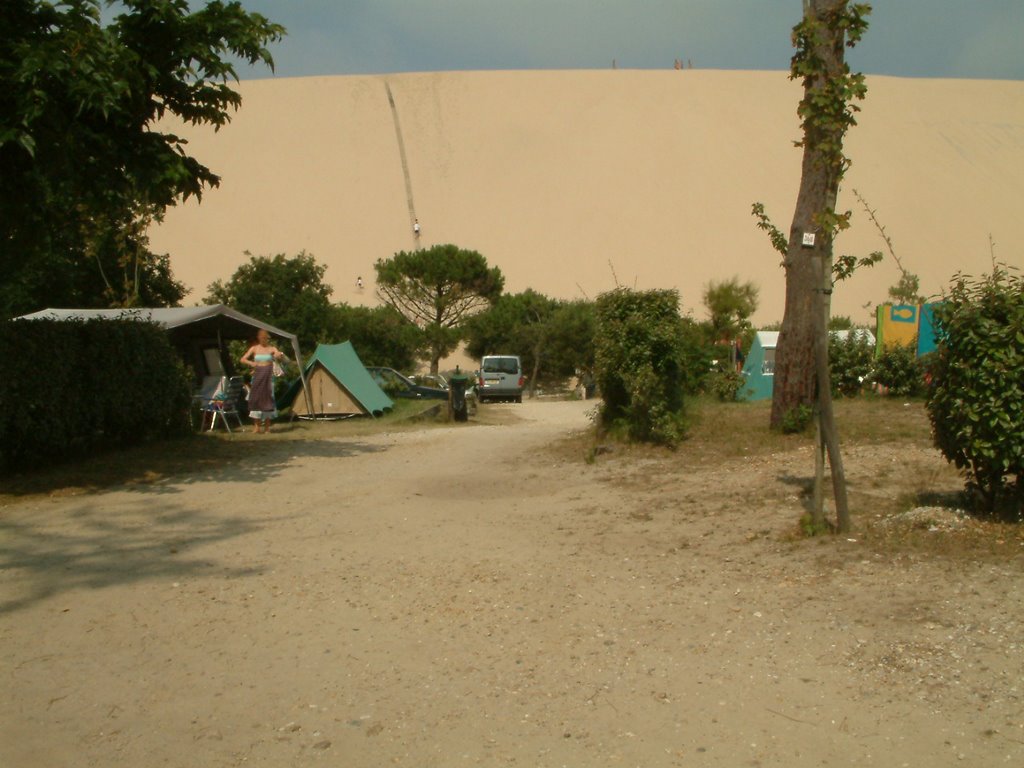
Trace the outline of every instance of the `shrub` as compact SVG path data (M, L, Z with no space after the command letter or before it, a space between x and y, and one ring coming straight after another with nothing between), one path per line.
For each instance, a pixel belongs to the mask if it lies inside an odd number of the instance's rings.
M799 434L805 432L812 422L814 413L811 407L805 404L799 404L784 414L781 420L780 425L781 431L785 434Z
M707 333L704 326L689 317L682 317L679 345L683 395L695 395L705 390L707 379L712 370L712 363L715 358L715 349L707 343Z
M874 347L867 334L851 329L844 339L833 333L829 335L829 356L832 390L834 396L854 397L859 394L865 381L871 372L874 361Z
M706 380L707 391L723 402L734 402L738 400L740 391L747 382L741 373L730 370L722 370L711 373Z
M904 397L913 397L922 395L925 390L925 366L921 358L917 357L915 345L887 347L876 360L870 380L884 387L893 395Z
M683 321L678 312L678 293L672 290L635 291L621 288L599 296L596 305L595 366L598 385L605 400L599 418L603 428L622 428L628 438L673 446L685 437L683 406L685 371L684 359L685 337Z
M91 320L86 322L34 321L10 321L0 324L0 344L6 351L7 369L0 382L0 472L47 462L85 456L99 450L188 433L191 382L165 331L153 324L128 320Z
M966 484L989 512L1004 504L1019 516L1024 495L1024 279L997 265L989 276L978 279L957 275L948 295L935 311L939 342L930 367L931 380L927 395L927 406L938 448L966 475Z

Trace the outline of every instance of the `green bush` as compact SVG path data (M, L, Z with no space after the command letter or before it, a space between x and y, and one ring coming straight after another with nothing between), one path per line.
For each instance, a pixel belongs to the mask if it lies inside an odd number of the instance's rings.
M989 512L1004 507L1020 518L1024 488L1024 279L997 265L991 275L976 279L958 275L947 297L935 310L938 337L937 349L931 362L927 406L938 448L966 475L966 483Z
M706 390L708 376L712 374L713 362L716 358L716 348L708 343L706 327L689 317L682 317L679 346L681 373L681 381L684 395L696 395Z
M903 397L916 397L925 393L925 363L917 356L915 345L887 347L877 359L870 380L887 389L890 394Z
M6 321L0 325L0 346L6 350L6 369L0 383L0 471L14 470L46 462L84 456L100 450L188 433L191 382L165 331L152 324L127 320L92 320L84 322L34 321Z
M785 413L782 418L780 424L780 428L783 434L799 434L803 433L808 429L812 422L814 414L812 408L805 404L799 404Z
M674 446L685 437L685 421L683 411L687 343L684 322L678 311L679 302L678 293L672 290L632 291L624 287L598 296L596 307L595 363L597 381L604 401L599 417L602 427L616 431L621 429L629 439Z
M706 390L723 402L736 402L739 398L739 394L745 384L746 380L742 374L733 370L721 370L710 373L706 379Z
M851 329L844 339L833 333L829 335L829 357L832 391L833 396L855 397L860 393L872 369L874 361L874 346L867 334Z

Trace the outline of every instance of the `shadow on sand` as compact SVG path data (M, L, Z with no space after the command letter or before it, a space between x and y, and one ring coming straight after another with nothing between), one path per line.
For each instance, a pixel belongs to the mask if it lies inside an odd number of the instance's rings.
M359 455L386 451L386 447L369 443L335 439L331 440L293 440L260 444L255 441L247 443L244 453L198 463L184 472L179 472L155 482L132 482L125 484L124 490L143 493L167 494L180 492L182 487L206 482L229 483L262 483L278 477L295 461L311 459L344 459Z
M0 507L26 497L43 495L47 497L93 493L116 489L144 493L177 493L182 486L205 482L264 482L281 474L292 461L305 458L341 459L362 454L387 450L385 446L344 438L307 438L278 440L244 439L221 439L194 435L188 438L106 452L84 460L60 464L6 477L0 499Z
M155 579L180 579L215 573L224 578L237 578L261 573L263 568L254 566L228 566L214 560L189 555L190 550L250 533L262 527L260 521L245 517L179 509L163 502L149 503L143 511L122 512L103 505L102 497L94 497L69 512L74 525L50 524L44 519L37 524L32 519L12 520L7 515L0 518L0 571L5 573L4 597L0 603L0 614L10 613L61 593L84 589L95 589Z

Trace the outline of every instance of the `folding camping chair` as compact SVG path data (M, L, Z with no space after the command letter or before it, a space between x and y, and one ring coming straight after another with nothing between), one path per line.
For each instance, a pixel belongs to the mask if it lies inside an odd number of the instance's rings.
M240 403L244 393L244 379L240 375L230 377L221 377L218 385L213 393L208 395L202 391L196 396L202 415L201 431L206 428L207 419L209 419L209 432L215 428L218 418L222 420L227 431L231 432L229 417L233 417L236 421L239 428L243 426L241 418Z

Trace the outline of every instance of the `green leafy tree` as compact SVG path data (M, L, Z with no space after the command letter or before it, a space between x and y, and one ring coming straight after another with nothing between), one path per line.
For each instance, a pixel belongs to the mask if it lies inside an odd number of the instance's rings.
M862 73L852 73L845 60L845 48L855 46L866 30L870 5L839 0L803 0L803 18L793 29L794 55L791 62L791 79L801 79L805 91L798 109L803 134L798 144L803 150L800 187L788 238L771 223L758 203L752 211L776 249L783 253L786 273L786 297L783 320L776 355L771 424L778 429L787 414L816 403L822 443L827 449L831 468L839 532L850 529L846 484L833 412L829 376L827 322L834 273L833 246L836 233L849 227L850 212L836 212L839 185L851 162L842 150L846 131L856 124L855 115L859 108L853 101L864 98L867 89ZM816 454L816 484L813 527L824 528L820 452ZM841 259L837 277L846 277L857 264L856 260Z
M829 317L828 331L849 330L853 330L855 326L851 317L846 315L833 315Z
M450 243L410 252L402 251L387 259L379 259L375 265L378 296L423 331L431 374L437 374L440 359L454 351L463 335L462 326L470 317L492 305L502 293L505 279L497 267L490 268L482 255L475 251L461 249Z
M474 316L465 326L468 353L476 359L488 354L508 353L520 356L525 370L529 371L531 395L539 382L563 380L575 374L593 370L593 345L594 323L593 303L588 301L565 302L553 299L529 289L520 294L502 295L491 308Z
M545 368L551 376L565 378L578 374L593 374L595 362L595 342L596 324L595 305L593 301L583 299L559 303L549 321L551 327L546 354Z
M741 283L737 276L725 281L708 283L703 293L703 301L709 317L709 330L713 344L725 344L729 346L729 355L732 362L736 362L735 341L751 328L749 318L757 310L759 289L751 282Z
M847 130L855 125L856 100L863 99L867 91L862 73L852 73L845 60L844 48L857 44L866 29L870 5L839 0L807 0L804 4L804 17L792 32L796 50L791 65L791 79L801 79L805 89L798 110L804 132L799 144L803 149L801 182L786 249L786 304L777 351L771 422L776 427L785 412L800 404L809 405L815 401L816 384L815 335L827 349L826 329L827 301L831 286L833 241L836 234L849 226L850 212L837 213L836 206L839 185L851 162L843 152L843 140ZM814 234L813 244L805 244L804 234Z
M187 292L186 286L174 278L168 254L154 254L149 249L148 230L156 215L151 211L146 212L131 208L120 221L93 226L86 240L84 269L78 269L79 300L74 302L73 306L87 307L95 303L120 307L148 307L177 306ZM94 216L94 222L102 219Z
M280 253L274 256L254 256L248 251L249 261L238 268L228 281L217 281L209 286L205 304L221 303L297 335L301 346L306 349L312 349L318 340L326 338L333 322L330 298L333 289L323 281L326 267L317 263L312 255L303 251L292 258Z
M703 293L703 302L708 312L711 330L715 337L728 341L735 339L741 332L750 327L749 318L757 309L759 289L752 282L740 283L738 276L725 281L708 283Z
M227 83L236 77L233 61L273 65L266 44L282 37L284 30L258 14L246 13L238 2L211 1L193 12L185 0L123 0L121 13L106 27L100 22L100 0L66 0L56 3L33 0L6 0L0 6L0 220L0 316L12 316L52 303L85 306L129 305L174 294L173 279L147 296L145 286L170 276L168 264L151 254L141 233L150 220L159 220L166 208L219 183L216 174L186 152L186 140L166 130L159 120L172 116L191 124L224 125L241 100Z
M535 386L551 330L550 320L557 306L556 301L531 289L518 294L503 294L487 309L470 318L465 324L464 331L467 343L466 350L471 357L478 359L487 354L514 354L520 356L525 371L529 371L531 394Z
M333 306L330 326L324 341L333 342L351 341L364 365L391 367L401 371L407 371L414 368L423 344L422 332L389 305L375 307L353 306L338 304Z
M959 274L945 298L935 309L938 343L930 365L931 382L927 396L927 406L937 446L966 476L968 490L974 491L988 511L1003 507L1019 520L1024 516L1024 278L996 264L991 274L976 280Z

